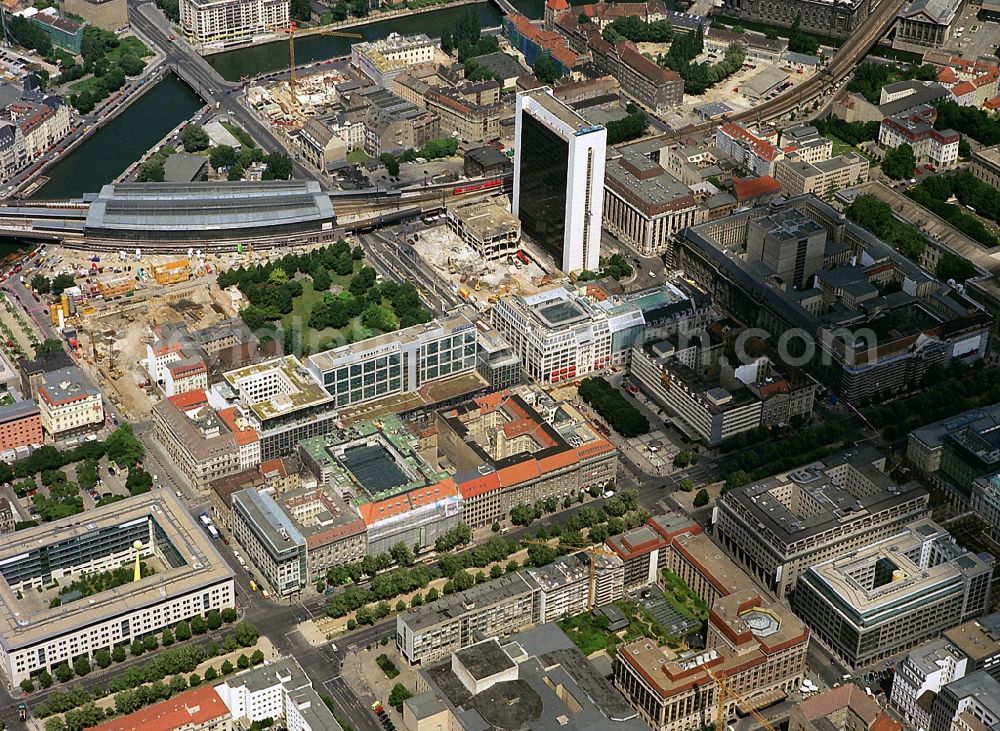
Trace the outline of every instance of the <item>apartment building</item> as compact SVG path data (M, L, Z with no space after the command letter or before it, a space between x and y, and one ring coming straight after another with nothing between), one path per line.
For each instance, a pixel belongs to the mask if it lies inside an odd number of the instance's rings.
M23 136L18 125L9 122L5 122L0 125L0 179L6 180L27 165L28 159L24 144Z
M464 143L479 144L499 140L501 135L500 120L504 109L499 100L499 85L494 81L462 85L453 89L431 87L426 90L423 96L425 108L437 115L440 136L455 136Z
M645 524L623 534L612 536L605 540L605 546L622 559L624 572L623 580L626 591L657 583L661 572L676 562L669 554L674 539L681 535L700 532L701 528L689 518L679 513L668 513L650 517Z
M147 731L229 731L233 728L231 713L216 690L210 685L203 685L177 694L168 699L92 727L93 731L130 731L141 728Z
M626 96L654 114L661 115L679 106L683 101L684 82L675 71L662 67L642 54L633 43L625 40L611 45L596 35L591 38L589 45L596 65L616 78Z
M351 44L351 63L353 67L383 88L390 88L394 78L413 66L434 61L435 55L436 43L425 34L403 35L393 32L384 38L369 42Z
M334 716L294 657L287 656L227 678L213 687L240 728L269 720L282 722L287 729L297 731L341 731L341 727Z
M708 210L690 188L672 174L640 152L627 150L620 153L612 152L605 166L603 225L620 239L630 244L645 257L670 252L673 237L685 228L707 220Z
M800 574L792 600L795 610L841 659L852 667L866 667L915 646L966 620L980 616L986 609L994 561L993 556L971 554L958 546L947 532L927 517L911 524L902 532L811 567Z
M179 18L182 31L193 42L203 47L222 48L243 45L262 35L286 30L290 22L290 0L179 0Z
M606 606L624 597L624 563L618 556L592 555L585 552L572 554L543 567L527 569L525 573L539 588L539 623L553 623L561 618L580 614L595 606Z
M839 156L814 162L810 162L794 154L779 160L775 167L775 177L787 196L795 196L811 193L823 198L830 198L837 191L867 182L870 164L868 159L857 153L851 152Z
M105 418L102 395L99 389L93 386L77 367L73 366L46 373L41 384L38 388L38 403L42 428L53 440L77 434L96 431L103 425Z
M347 563L361 561L367 554L368 543L367 526L356 510L332 490L324 486L306 486L279 495L276 501L280 509L286 514L305 541L309 577L312 582L323 576L329 568Z
M758 136L736 123L726 122L717 129L715 137L715 147L718 152L733 159L736 164L748 173L757 176L773 176L776 162L782 158L784 153L772 143Z
M954 681L945 686L934 701L930 731L978 731L995 729L1000 723L1000 682L983 671L977 671Z
M988 615L974 619L945 631L944 638L967 659L966 673L984 670L1000 682L1000 612L995 612Z
M325 173L330 164L346 159L348 148L347 142L341 137L328 125L318 118L309 117L300 129L296 138L298 146L302 153L302 159L315 170Z
M155 436L170 457L185 475L196 490L205 490L211 481L236 472L240 470L240 448L236 438L216 412L209 404L207 394L198 390L160 400L153 406L152 413Z
M901 731L902 724L884 712L877 701L859 686L852 683L846 683L809 698L804 699L794 704L789 717L788 731Z
M968 671L968 658L945 638L939 638L913 650L897 663L889 700L905 722L914 728L929 729L931 720L931 701L940 691L943 686L965 675Z
M811 125L802 125L783 130L780 136L780 145L786 154L794 154L800 159L810 163L817 163L832 158L833 143L830 139L822 135L817 128Z
M232 523L232 535L244 549L249 560L258 570L277 596L284 597L298 594L308 584L309 578L306 541L294 524L269 495L253 489L245 489L231 495Z
M932 106L923 106L912 112L884 118L879 129L879 145L885 149L892 149L907 143L912 147L917 164L929 163L941 168L953 167L958 161L958 147L960 136L954 129L936 130L933 123L937 113Z
M709 724L720 714L727 720L735 720L738 712L746 712L747 706L761 708L785 697L800 684L805 672L805 660L810 634L809 629L783 605L767 601L751 590L724 597L713 603L709 618L705 650L679 652L646 639L619 646L614 667L614 683L653 731L681 731ZM712 676L724 677L731 694L723 694Z
M16 124L20 130L26 156L30 160L40 157L68 135L71 124L70 108L56 96L33 100L22 98L7 106L4 111L4 115Z
M0 452L33 445L41 445L43 441L43 429L39 404L31 399L18 402L0 407Z
M434 418L439 452L455 470L454 478L464 502L465 520L472 527L488 526L505 519L514 507L552 498L559 500L572 499L595 486L602 487L614 479L617 466L617 451L572 404L556 401L539 388L520 386L511 391L498 392L437 411Z
M718 501L714 533L721 545L751 574L780 598L790 594L799 576L811 566L848 553L898 533L907 525L929 515L929 494L915 482L898 485L885 473L886 458L871 447L836 454L752 484L727 491Z

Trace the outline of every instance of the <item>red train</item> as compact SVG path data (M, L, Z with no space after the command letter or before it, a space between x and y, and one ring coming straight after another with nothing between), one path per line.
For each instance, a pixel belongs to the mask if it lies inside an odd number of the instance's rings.
M501 187L503 183L502 178L497 178L470 185L457 187L453 189L453 195L457 196L463 194Z

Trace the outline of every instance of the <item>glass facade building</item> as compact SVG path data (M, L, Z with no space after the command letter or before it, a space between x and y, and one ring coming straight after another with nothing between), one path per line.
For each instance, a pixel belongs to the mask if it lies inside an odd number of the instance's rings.
M531 116L525 115L521 135L522 157L522 182L519 192L518 209L523 231L551 255L557 262L562 262L565 231L566 190L569 148L568 143Z

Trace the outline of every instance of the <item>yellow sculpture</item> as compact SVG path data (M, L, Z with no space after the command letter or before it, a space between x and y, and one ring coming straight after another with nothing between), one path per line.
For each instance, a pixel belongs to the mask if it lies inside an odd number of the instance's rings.
M143 545L140 540L136 540L133 544L133 548L136 549L136 552L134 568L134 576L133 581L136 582L140 581L142 577L140 564L141 550Z

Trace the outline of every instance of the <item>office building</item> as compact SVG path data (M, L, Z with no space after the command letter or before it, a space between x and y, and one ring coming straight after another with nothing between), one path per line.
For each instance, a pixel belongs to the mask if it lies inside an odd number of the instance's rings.
M39 386L44 382L46 374L65 368L74 367L74 362L65 350L61 349L35 358L31 360L22 359L18 361L21 390L25 397L37 400Z
M713 446L744 432L761 427L788 423L793 416L807 416L812 410L816 385L812 380L783 375L769 359L763 356L751 362L735 367L727 363L713 362L703 363L696 369L674 357L678 352L669 340L633 350L630 365L631 377L644 391L665 408L678 427L692 437ZM688 336L697 339L697 333Z
M44 374L42 383L38 388L38 403L42 428L51 439L59 439L78 434L97 431L104 423L105 418L102 395L99 389L92 385L79 368L72 366Z
M851 667L865 667L915 646L966 620L980 615L986 610L994 560L987 553L977 556L959 547L947 532L926 517L910 524L905 531L810 567L799 576L793 597L794 609L839 657Z
M427 109L438 117L438 125L441 137L455 137L465 144L480 144L497 140L501 137L500 122L505 110L500 100L500 88L498 82L492 80L461 84L453 88L443 87L430 87L424 91L423 102Z
M387 397L395 397L401 404L409 398L415 399L414 407L422 405L419 394L429 392L436 383L441 393L451 393L453 388L460 394L469 389L481 386L482 380L476 373L476 327L466 312L459 312L429 322L308 356L305 366L329 393L331 404L341 410Z
M981 358L988 341L991 315L961 292L950 289L888 245L817 198L808 195L736 213L689 228L677 242L673 264L706 291L711 291L717 308L749 327L759 327L777 336L797 327L811 335L796 363L848 401L906 388L919 381L934 362L943 364L956 357L970 362ZM898 283L901 290L883 294L877 285L890 281ZM751 230L755 231L757 260L749 261ZM865 328L878 333L877 343L857 332ZM802 239L788 240L781 238L794 231L802 232ZM782 277L767 262L782 267ZM822 235L822 256L817 255ZM818 223L822 232L806 222Z
M429 689L403 702L403 717L406 728L415 731L446 728L464 731L479 729L562 729L566 731L642 731L646 728L632 708L555 624L545 624L512 635L502 641L488 639L452 653L450 657L420 672L420 686Z
M794 704L789 717L788 726L789 731L901 731L902 724L885 713L873 697L867 694L864 689L851 683L846 683L836 688L832 688L813 697L804 699Z
M210 685L203 685L177 694L166 700L155 703L147 707L91 727L92 731L134 731L139 728L148 731L229 731L233 728L231 713L216 690Z
M54 8L50 8L52 13L42 11L31 16L30 22L45 32L49 37L53 46L76 55L80 55L85 26L68 18L57 15Z
M632 348L644 339L663 338L708 324L712 310L710 300L695 289L681 288L680 284L668 283L661 286L626 295L610 295L601 291L594 298L563 287L555 287L532 295L503 297L491 310L491 322L500 334L512 345L529 377L538 382L555 384L576 379L611 365L627 365Z
M845 0L839 3L828 0L792 0L788 2L775 2L771 0L754 0L750 3L739 0L723 0L721 12L730 17L764 24L791 27L798 18L802 32L837 38L847 38L858 28L862 26L878 4L867 0Z
M509 635L539 622L538 588L527 580L523 572L518 572L488 582L463 592L446 596L430 604L396 615L396 640L398 652L411 664L426 664L447 656L452 652L484 639Z
M774 176L787 196L795 196L811 193L824 198L830 198L836 191L867 182L870 165L868 159L853 151L839 156L814 162L810 162L795 154L787 156L776 163Z
M214 686L214 690L228 709L233 720L241 729L256 722L276 721L291 731L343 731L341 727L297 661L289 656L237 674Z
M292 453L301 439L326 434L334 428L336 416L333 397L322 387L321 383L296 357L288 355L223 373L223 384L214 386L211 397L214 402L236 407L239 420L259 435L260 460L265 461ZM226 399L229 394L233 395L232 404Z
M287 29L290 21L290 0L180 0L179 7L180 27L189 40L202 47L224 48L242 45L252 42L257 37Z
M370 556L387 552L399 542L420 551L433 546L436 540L463 522L463 503L461 495L450 478L445 478L438 483L420 486L389 498L367 502L359 506L358 510L367 528L367 551Z
M614 44L609 43L599 36L592 36L588 42L595 65L601 70L617 79L623 92L633 101L656 115L664 115L683 103L684 81L675 71L663 67L643 55L633 43L624 40Z
M0 630L0 668L11 687L42 670L52 673L55 667L83 655L93 661L93 652L128 643L214 609L235 606L234 576L208 537L170 490L160 490L92 509L82 514L18 532L18 542L7 542L0 552L0 601L4 602ZM117 588L86 595L74 580L84 573L93 574L132 565L136 555L135 542L140 542L139 556L156 573Z
M421 33L406 36L393 32L387 36L374 41L351 44L351 64L360 73L365 75L379 86L391 89L394 78L413 66L434 61L435 55L436 43L426 35Z
M276 499L278 506L294 525L297 531L305 539L309 577L312 582L323 576L329 568L343 564L361 561L367 553L368 540L366 523L358 516L356 509L341 498L335 491L323 486L307 486L281 493Z
M235 539L244 549L249 560L259 571L276 596L282 597L298 594L309 582L306 541L293 523L270 495L247 488L231 495L232 532Z
M752 575L780 598L791 594L798 577L809 567L843 555L899 533L906 525L929 515L929 494L915 482L898 485L885 473L886 458L871 447L839 453L752 484L727 491L718 501L714 533L721 545Z
M497 392L438 411L435 416L438 449L454 470L454 478L464 502L465 520L472 527L488 526L505 519L516 506L554 498L560 501L573 499L593 487L602 487L614 479L617 466L617 451L572 404L555 401L539 388L521 386L512 391Z
M722 598L711 605L705 649L677 651L644 638L618 647L614 669L614 684L631 703L653 731L679 731L713 724L719 713L728 720L736 718L736 714L770 705L784 698L800 684L805 672L805 658L810 635L809 629L783 605L769 602L751 590ZM732 694L722 694L711 675L723 677Z
M929 731L996 731L1000 726L1000 682L983 671L977 671L954 681L945 686L934 701L932 717Z
M582 270L599 271L600 248L607 130L603 126L590 124L576 112L556 99L547 87L518 94L515 133L515 168L512 212L522 221L523 232L554 258L560 269L567 273Z
M672 174L640 152L627 150L610 155L605 169L603 222L609 231L632 246L644 257L666 253L671 249L673 237L685 228L708 220L708 209L702 205L691 189Z
M324 174L330 165L345 160L349 150L347 143L343 138L321 119L310 117L305 121L296 138L303 159L310 167Z
M447 206L447 225L485 261L493 261L507 258L518 251L521 234L521 225L519 220L510 213L504 198L498 197L484 200Z
M488 384L489 392L506 390L518 385L522 379L522 371L520 359L514 349L500 333L483 320L477 320L477 372Z
M780 143L786 154L793 154L800 159L810 163L817 163L832 158L833 144L831 140L820 133L817 128L811 125L803 125L783 130L780 136Z
M907 724L914 728L929 729L934 699L943 687L971 671L968 667L968 658L945 638L939 638L916 648L896 664L890 696L890 702Z
M30 399L0 407L0 453L26 446L39 445L43 444L43 431L39 405L34 401Z
M971 162L969 169L976 177L994 188L1000 188L1000 144L973 151Z

